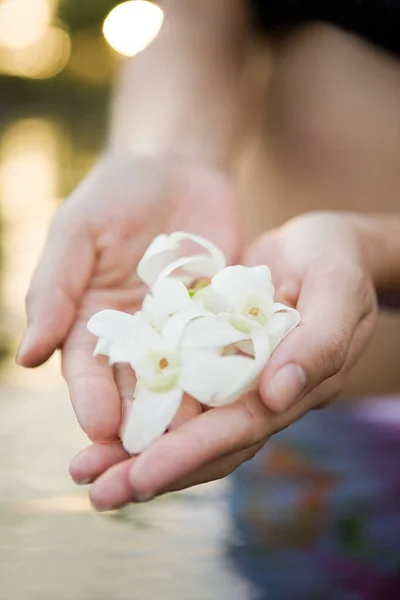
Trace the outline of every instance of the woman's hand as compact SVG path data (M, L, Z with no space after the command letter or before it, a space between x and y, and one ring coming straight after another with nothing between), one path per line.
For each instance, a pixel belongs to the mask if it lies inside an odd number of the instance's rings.
M113 370L105 360L93 359L94 340L86 328L87 321L98 310L110 308L131 312L139 310L145 291L135 275L135 267L152 239L159 233L183 230L204 235L218 244L231 260L237 260L240 249L237 207L229 181L222 173L209 168L162 160L107 157L99 164L60 209L53 223L47 244L29 290L27 300L28 326L17 358L22 366L35 367L46 361L57 348L62 348L63 369L78 419L83 429L93 441L117 440L121 421L121 399L133 392L132 374L129 368Z
M158 440L139 457L129 458L118 442L110 445L95 444L78 455L71 467L72 476L78 481L95 481L91 490L91 498L96 507L103 510L120 506L130 501L148 499L164 492L183 488L224 477L246 460L251 459L273 434L293 423L309 410L322 407L337 397L350 370L362 355L373 333L377 315L377 305L374 287L365 263L362 244L351 219L344 215L310 214L296 219L282 228L264 235L248 249L242 261L248 264L267 264L271 267L279 300L295 306L302 314L302 323L280 345L263 372L258 391L251 392L233 405L209 410L186 421Z
M167 491L180 489L226 476L243 462L252 458L271 436L297 420L310 409L320 408L337 397L350 370L362 355L374 330L377 314L375 291L364 260L362 244L350 218L332 214L313 214L298 218L285 226L261 237L247 251L244 257L246 264L267 264L271 267L279 300L296 306L302 315L302 323L279 346L263 372L258 391L251 392L233 405L209 410L185 422L158 440L139 457L129 458L118 441L109 445L95 444L78 455L71 467L72 476L79 482L95 481L90 492L94 505L101 510L115 508L133 500L145 500Z

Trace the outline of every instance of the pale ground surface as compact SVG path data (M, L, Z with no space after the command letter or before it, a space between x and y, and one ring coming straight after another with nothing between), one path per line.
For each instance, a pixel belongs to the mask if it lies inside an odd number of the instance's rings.
M208 486L187 493L170 496L147 505L133 506L121 512L99 515L93 511L87 498L87 490L74 485L68 475L69 459L87 443L77 425L64 388L57 375L57 365L52 364L39 373L25 374L13 368L0 391L0 600L218 600L226 598L234 600L249 600L254 597L247 585L236 576L224 555L224 545L229 532L226 511L224 485Z

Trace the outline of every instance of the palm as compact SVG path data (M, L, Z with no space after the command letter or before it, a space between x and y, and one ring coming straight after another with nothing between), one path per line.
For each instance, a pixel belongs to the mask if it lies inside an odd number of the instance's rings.
M302 315L302 325L283 341L264 370L260 383L260 391L243 396L237 403L211 410L197 418L191 419L170 435L161 437L138 458L129 459L119 443L107 445L95 444L82 453L73 463L71 471L77 481L96 480L90 494L95 505L102 509L120 506L133 498L141 499L173 489L179 489L225 476L244 461L252 457L272 434L289 425L311 408L319 407L337 395L348 371L359 358L373 331L376 315L374 291L368 277L361 277L357 239L344 218L312 215L301 218L288 227L269 233L256 241L243 258L247 264L268 263L271 267L278 294L287 302L297 305ZM298 363L307 374L306 387L295 391L295 397L283 393L271 395L270 382L283 366Z
M145 290L135 275L135 268L147 246L158 233L176 230L186 230L204 235L216 242L231 261L239 251L239 240L235 202L228 183L222 176L207 169L190 167L176 167L168 169L151 161L136 162L119 160L97 168L67 203L63 213L66 220L70 214L78 214L81 224L81 235L76 239L69 265L60 264L59 268L67 267L70 272L67 294L72 296L74 306L70 313L70 323L62 343L64 372L78 418L84 430L94 440L107 440L117 437L121 421L121 397L130 396L134 385L131 371L120 369L116 376L104 360L94 360L92 356L94 341L86 328L87 321L97 310L112 308L134 313L140 306ZM62 318L68 319L67 309Z

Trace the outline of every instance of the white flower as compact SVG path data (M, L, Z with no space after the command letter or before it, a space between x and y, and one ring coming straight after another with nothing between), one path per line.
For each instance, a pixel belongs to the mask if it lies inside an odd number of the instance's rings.
M189 306L192 302L189 292L183 283L177 279L167 278L162 280L155 282L152 292L146 295L142 305L142 312L147 322L159 330L170 317Z
M207 309L216 314L228 309L227 299L210 287L211 278L226 266L226 261L224 255L214 244L199 236L181 232L176 232L169 235L163 234L156 237L147 250L139 263L137 270L138 276L147 284L151 291L145 298L142 309L146 314L150 323L158 327L165 322L166 314L166 301L171 300L175 307L180 302L180 308L188 302L188 296L203 304ZM194 253L194 248L199 247L203 251ZM186 287L186 294L183 289L182 284ZM170 315L175 313L171 310Z
M237 344L239 348L248 354L254 354L253 344L256 333L268 337L271 354L287 334L295 328L300 322L300 314L295 310L282 304L274 302L274 291L269 268L265 266L251 267L235 266L226 268L217 274L212 280L209 293L225 298L228 308L218 313L217 317L209 317L193 323L188 327L182 344L188 348L192 348L195 339L197 348L207 348Z
M233 402L255 385L267 361L280 342L300 322L300 315L296 310L274 302L274 289L268 267L226 267L226 261L219 249L210 242L198 236L178 232L170 235L160 235L155 239L146 252L137 269L138 275L150 287L150 293L145 297L141 312L132 315L112 310L105 310L93 316L88 323L88 329L99 338L94 353L107 355L111 364L128 362L136 373L137 384L131 409L122 433L123 446L132 454L140 453L167 429L176 414L185 392L206 406L217 407ZM184 247L188 244L201 246L202 251L193 253Z
M214 244L202 237L182 232L177 232L170 234L162 234L157 236L146 251L137 268L137 274L151 290L155 283L173 275L180 278L188 284L204 279L208 280L226 266L226 261L224 255ZM200 247L200 251L194 252L186 250L188 245Z
M229 348L218 345L217 335L214 335L216 345L212 348L208 348L201 351L197 350L192 352L182 344L183 350L188 359L181 376L181 383L186 392L203 404L212 407L222 406L235 402L246 392L253 388L257 381L271 354L269 339L263 332L259 331L254 334L252 339L254 356L246 356L235 353L235 347ZM210 317L214 322L214 334L218 331L217 317ZM233 355L224 355L226 350L233 350ZM204 323L205 319L199 319L199 325ZM222 338L220 344L224 342Z
M197 319L199 323L209 313L199 304L194 303L177 313L167 321L160 333L146 322L141 313L132 316L116 311L108 310L98 313L89 321L88 329L102 339L103 349L110 357L110 362L129 362L136 373L138 383L130 412L122 434L123 446L132 454L140 453L167 429L178 410L185 392L208 406L218 406L235 401L250 387L255 383L269 355L269 342L266 336L255 338L255 357L231 356L223 356L223 349L185 350L181 344L182 334L190 321Z

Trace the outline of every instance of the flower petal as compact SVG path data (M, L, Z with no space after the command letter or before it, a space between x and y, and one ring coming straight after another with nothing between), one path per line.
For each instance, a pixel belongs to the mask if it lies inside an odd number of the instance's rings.
M203 404L213 407L234 403L243 394L254 386L270 355L269 340L265 332L257 332L254 336L253 342L255 351L255 359L239 356L222 356L215 351L189 352L183 357L180 384L185 391Z
M167 318L172 315L185 308L191 301L189 293L187 289L183 283L174 279L169 278L154 284L153 293L146 296L143 302L142 311L148 321L154 326L162 326Z
M266 327L271 346L271 352L274 352L277 347L281 342L293 329L297 327L301 319L300 313L296 310L279 303L274 303L274 313Z
M262 370L255 372L255 363L253 359L240 356L219 356L211 352L205 351L194 353L186 360L182 366L180 383L183 389L201 403L212 407L225 405L234 402L244 393L257 377Z
M227 297L217 292L210 285L194 293L193 298L196 302L200 302L205 308L215 315L221 313L228 311L229 307L229 303Z
M137 274L142 281L151 288L157 279L159 274L164 269L173 261L176 256L179 246L178 242L174 241L168 234L161 234L156 237L147 249L137 267Z
M139 395L133 401L122 435L122 442L125 449L131 454L138 454L142 452L156 439L164 433L172 421L178 410L182 400L183 392L177 388L165 393L154 393L140 386Z
M100 350L109 356L111 364L120 363L130 363L132 358L132 354L138 346L155 343L159 340L159 336L155 330L145 321L141 313L137 313L133 315L113 310L104 310L94 315L88 322L87 327L90 332L99 337L101 341ZM94 350L99 354L99 343Z
M193 255L186 257L179 258L173 261L159 274L158 279L160 280L173 275L175 271L182 270L182 278L189 285L195 279L203 277L212 278L218 270L213 256L203 255Z
M241 303L243 296L255 291L265 293L273 297L274 293L274 288L271 281L271 274L270 269L266 266L248 267L237 265L228 267L219 272L213 277L212 286L214 290L228 297L231 303L236 308L240 308L235 306L235 299L240 298Z
M176 232L169 235L163 234L156 237L145 253L137 268L137 275L151 288L161 275L165 278L175 270L184 266L191 272L196 272L200 269L200 275L211 276L225 267L226 263L223 253L213 244L204 238L191 234L180 232ZM182 253L182 247L184 242L192 242L203 248L206 252L200 255L196 253ZM201 270L203 268L207 271L203 273ZM174 265L171 270L170 264Z
M97 343L93 352L93 356L104 355L104 356L108 356L110 348L110 343L104 339L99 339Z
M162 335L163 340L172 348L177 348L180 342L185 329L190 322L201 317L207 317L211 314L205 309L203 305L192 300L186 307L168 319L163 328Z
M198 319L188 324L185 330L182 340L182 346L183 350L201 348L205 349L220 348L239 342L246 339L249 339L250 335L236 329L231 323L229 317L231 315L223 314L216 316L212 316Z

